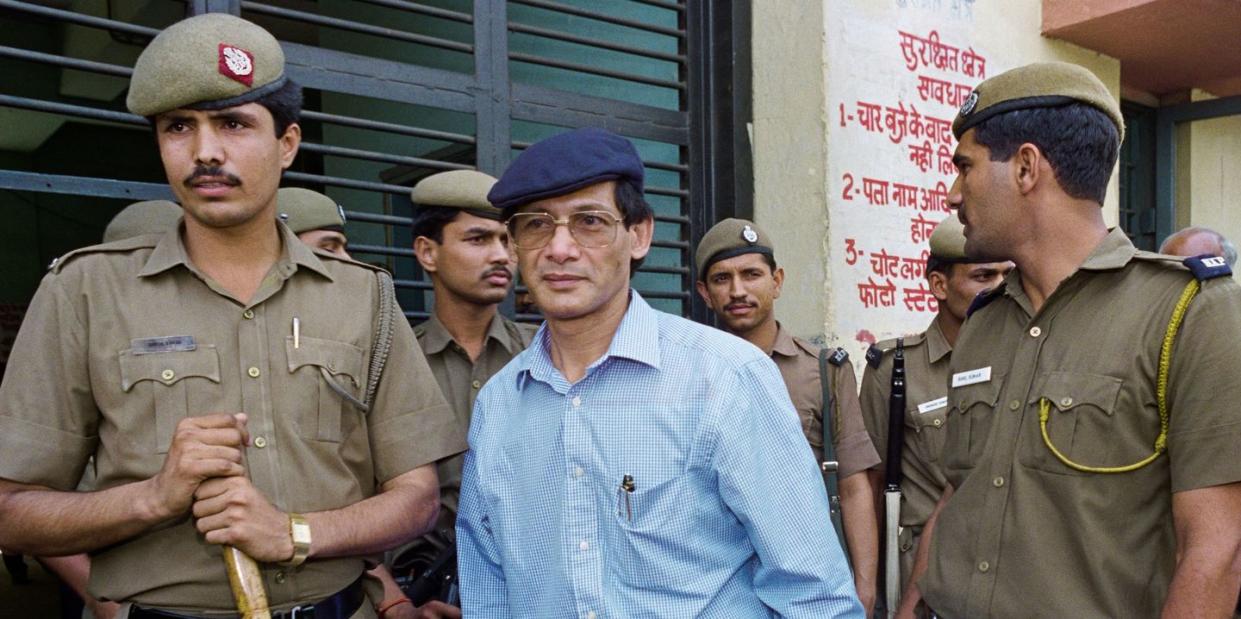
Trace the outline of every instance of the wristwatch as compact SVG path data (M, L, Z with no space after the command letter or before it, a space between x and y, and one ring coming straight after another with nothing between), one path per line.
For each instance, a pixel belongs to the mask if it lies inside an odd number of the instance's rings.
M295 567L304 563L309 553L312 539L309 524L303 515L298 513L289 513L289 528L291 540L294 548L292 557L287 561L278 564L289 567Z

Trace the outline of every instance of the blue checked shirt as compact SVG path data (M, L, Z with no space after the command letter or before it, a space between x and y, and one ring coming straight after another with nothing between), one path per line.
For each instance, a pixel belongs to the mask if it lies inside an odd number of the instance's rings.
M863 617L847 565L834 535L823 483L777 368L757 347L723 332L654 310L636 292L607 353L589 367L583 379L570 385L551 363L545 326L531 345L488 382L476 401L465 462L457 527L462 606L466 617L661 617ZM625 475L633 477L632 493L620 488Z

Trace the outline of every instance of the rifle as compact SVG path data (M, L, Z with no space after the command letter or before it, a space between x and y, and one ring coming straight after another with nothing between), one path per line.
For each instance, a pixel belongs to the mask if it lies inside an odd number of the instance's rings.
M884 578L885 598L888 616L894 616L900 596L900 509L902 496L900 485L903 477L901 460L904 440L904 424L906 393L904 347L903 338L898 338L894 356L889 403L888 430L886 456L884 497L885 501L884 562Z
M818 356L822 395L822 430L824 461L819 464L823 473L830 509L830 518L846 560L852 570L847 540L844 529L837 475L839 467L833 437L833 413L834 403L828 369L828 349L822 349Z

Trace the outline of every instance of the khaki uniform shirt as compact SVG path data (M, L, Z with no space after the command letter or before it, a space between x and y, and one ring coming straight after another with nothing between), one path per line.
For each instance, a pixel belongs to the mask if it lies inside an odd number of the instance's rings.
M780 372L789 392L790 398L801 420L804 433L818 462L823 462L823 406L818 357L820 349L790 334L780 325L770 354ZM840 365L828 364L828 374L835 402L833 435L839 466L838 479L843 479L855 473L867 470L880 461L862 422L857 396L856 377L850 362L846 358Z
M407 322L396 320L385 374L368 415L357 410L326 385L322 370L361 400L367 381L378 287L372 268L311 252L281 223L282 254L248 304L240 302L190 264L178 227L165 235L142 236L73 253L60 260L42 282L18 336L0 394L0 478L67 491L75 488L90 457L94 454L100 490L148 479L162 468L177 422L190 415L234 411L246 413L253 444L246 450L247 468L254 485L280 510L306 513L342 508L377 494L380 483L465 449L464 435L436 387ZM205 542L188 516L93 553L89 589L97 597L189 613L235 610L219 547ZM351 584L364 570L363 556L309 561L297 568L261 565L269 598L275 609L324 598ZM295 348L291 328L293 317L300 317L300 340ZM359 616L372 616L368 605Z
M945 398L952 347L948 343L936 319L924 333L904 338L906 401L904 420L904 437L901 460L903 478L901 484L902 495L900 548L902 587L907 580L912 567L919 535L947 484L940 461L946 433L947 404ZM889 427L889 403L896 339L877 343L868 354L868 358L879 354L877 367L868 363L863 376L860 399L863 419L881 460L886 457ZM882 474L886 465L885 460L878 467Z
M463 433L468 432L473 406L479 391L488 380L528 345L537 329L537 325L516 323L497 313L490 324L484 346L478 358L472 362L464 348L457 344L435 315L413 329L438 385L451 406L456 425ZM464 454L459 454L437 462L442 506L437 529L452 538L454 531Z
M1072 461L1094 467L1130 465L1150 455L1160 428L1155 390L1159 352L1172 311L1192 275L1171 258L1137 251L1118 228L1104 239L1076 272L1065 280L1035 313L1016 270L965 323L952 357L944 469L956 491L937 522L928 576L919 583L929 605L944 617L1156 617L1166 598L1177 557L1170 497L1173 493L1241 481L1241 459L1235 456L1241 440L1241 380L1241 289L1230 276L1206 280L1189 308L1173 349L1167 397L1170 416L1166 453L1137 471L1118 474L1083 473L1060 462L1043 442L1038 416L1040 399L1051 403L1048 431L1052 443Z

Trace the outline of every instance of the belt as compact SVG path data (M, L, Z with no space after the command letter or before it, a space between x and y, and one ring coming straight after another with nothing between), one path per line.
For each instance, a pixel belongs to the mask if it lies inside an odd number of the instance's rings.
M365 598L360 579L344 589L319 602L300 605L292 608L278 611L272 610L270 614L273 619L349 619L361 606ZM133 606L129 614L130 619L204 619L197 615L177 613L171 611Z

